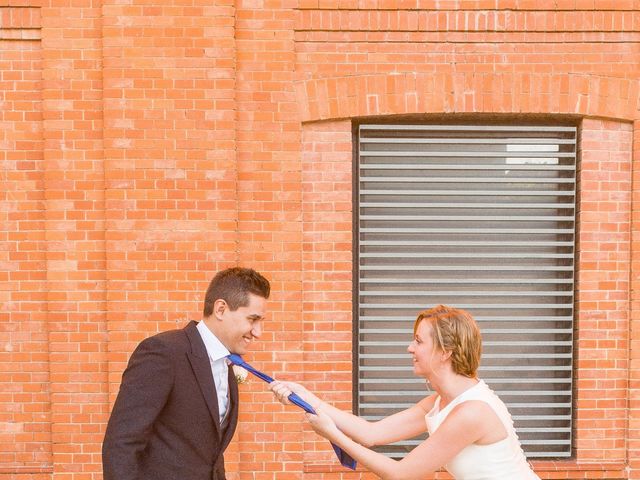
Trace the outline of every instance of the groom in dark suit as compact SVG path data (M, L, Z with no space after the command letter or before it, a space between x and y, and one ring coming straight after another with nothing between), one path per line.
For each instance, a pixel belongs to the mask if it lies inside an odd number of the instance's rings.
M122 378L120 389L107 427L102 450L104 480L225 480L225 474L223 454L235 432L238 416L238 389L233 370L227 365L226 356L230 353L244 354L251 343L260 336L270 290L269 281L253 269L231 268L220 272L213 278L206 293L202 321L189 323L185 328L157 334L142 341L133 353Z

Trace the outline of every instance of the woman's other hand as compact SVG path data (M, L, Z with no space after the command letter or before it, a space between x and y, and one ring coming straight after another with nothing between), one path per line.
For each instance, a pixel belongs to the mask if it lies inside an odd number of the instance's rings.
M307 413L305 414L310 424L316 433L332 441L336 438L336 434L340 432L335 423L329 415L320 408L316 409L317 415Z

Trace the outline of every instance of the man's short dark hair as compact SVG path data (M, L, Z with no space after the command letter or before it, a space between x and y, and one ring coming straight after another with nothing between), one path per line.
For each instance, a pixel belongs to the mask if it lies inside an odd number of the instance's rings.
M255 270L249 268L233 267L221 271L217 273L210 283L205 296L203 312L203 316L206 318L212 315L215 301L219 299L223 299L232 311L249 304L249 293L268 299L270 292L270 284L268 280Z

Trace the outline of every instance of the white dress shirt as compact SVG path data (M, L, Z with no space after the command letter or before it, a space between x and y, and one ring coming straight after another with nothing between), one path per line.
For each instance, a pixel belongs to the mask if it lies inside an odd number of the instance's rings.
M210 362L211 367L216 390L219 412L219 420L221 424L227 412L229 400L228 395L228 366L226 358L230 353L227 349L206 325L202 320L197 324L197 328L204 342Z

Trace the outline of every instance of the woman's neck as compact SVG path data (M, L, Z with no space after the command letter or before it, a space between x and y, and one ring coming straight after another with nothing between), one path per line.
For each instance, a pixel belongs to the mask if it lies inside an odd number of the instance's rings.
M478 378L472 378L457 374L453 372L448 372L450 373L438 377L435 382L430 381L431 385L440 397L440 408L443 408L461 394L478 383Z

